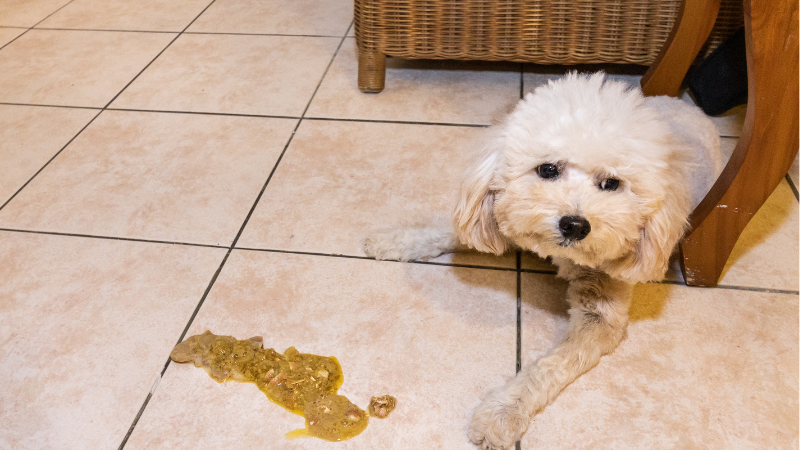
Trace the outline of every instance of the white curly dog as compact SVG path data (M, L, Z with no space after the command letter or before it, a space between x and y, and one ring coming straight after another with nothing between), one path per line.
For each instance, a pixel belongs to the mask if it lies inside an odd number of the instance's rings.
M527 95L501 124L492 129L492 136L476 163L466 175L453 217L454 229L407 229L378 233L365 241L366 253L378 259L415 260L468 248L497 255L520 248L551 259L558 267L558 276L568 280L569 328L565 339L536 363L522 369L511 382L488 393L472 415L468 439L482 449L510 449L526 430L531 417L548 405L570 383L597 364L602 356L611 353L625 336L633 283L662 280L674 248L686 230L688 215L713 184L721 170L720 140L715 126L698 108L670 97L644 97L640 91L607 79L603 73L586 76L572 73Z

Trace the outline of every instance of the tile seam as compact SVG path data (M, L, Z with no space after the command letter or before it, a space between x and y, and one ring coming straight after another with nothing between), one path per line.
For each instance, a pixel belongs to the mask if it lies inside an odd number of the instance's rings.
M170 47L183 32L176 35L147 65L134 76L132 80L125 85L104 107L100 109L96 115L82 128L52 157L8 199L0 207L0 211L11 201L32 181L59 155L92 123L111 105L138 77L162 54ZM51 16L59 11L75 0L70 1L40 21L35 24L27 31L19 36L23 35ZM184 32L195 21L216 1L213 0L184 28ZM0 50L5 47L4 45Z
M798 189L794 182L791 178L788 173L784 176L789 185L793 193L796 200L800 201L800 197L798 191Z
M63 108L72 109L85 109L101 111L104 109L101 107L76 106L68 105L61 105L39 104L20 103L8 102L0 102L0 105L7 106L15 106L38 107Z
M256 198L248 214L209 283L203 295L197 304L183 331L176 344L182 341L200 310L212 288L219 276L243 231L252 215L277 168L291 143L296 132L303 120L301 116L286 143L282 152L274 164L272 169L260 192ZM119 447L118 450L123 450L133 432L148 404L153 394L149 393ZM350 27L348 27L345 37L342 38L319 82L316 89L310 98L303 113L305 114L330 67L343 42ZM199 18L216 0L212 0L209 4L189 25ZM170 364L170 359L168 358L162 370L161 375L163 376Z
M36 27L32 30L51 31L66 31L89 32L106 32L129 33L163 34L171 34L180 33L180 30L172 30L168 31L162 30L133 30L111 29L78 28L49 27Z
M26 187L58 156L92 123L97 119L102 112L101 110L90 120L64 145L50 158L20 187L0 206L0 212L8 204Z
M112 240L147 243L189 246L211 248L226 249L230 246L186 242L139 238L133 238L114 236L109 236L74 233L69 233L52 231L32 230L9 228L0 227L0 231L33 234L52 235L57 236L87 238L91 239Z
M184 33L216 0L211 0L201 12L179 33L141 70L134 76L132 80L125 85L104 107L96 117L100 115L105 110L155 61ZM231 252L232 243L210 281L203 295L199 301L182 334L179 339L182 339L192 322L198 311L216 280ZM136 415L119 446L117 450L123 450L134 430L153 395L149 393ZM170 364L170 360L168 357L161 372L162 377L166 371Z
M376 259L364 256L318 252L260 248L231 246L151 239L129 238L125 237L56 232L52 231L30 230L0 227L0 232L35 234L105 240L110 240L167 245L178 245L207 248L224 249L253 252L279 253L308 256L316 256L332 258L354 259L375 261ZM406 264L429 265L460 268L501 271L518 271L522 273L545 275L557 275L556 271L550 270L528 269L522 268L518 269L509 267L485 265L450 263L430 261L409 261L405 262L393 260L386 260L382 262ZM800 295L800 291L796 290L734 285L717 285L718 289L747 291L793 295ZM689 287L683 282L675 280L664 280L651 284L668 284ZM701 290L703 287L694 287Z
M5 27L3 28L26 29L25 31L10 41L0 47L0 51L1 50L27 33L39 24L46 20L53 15L74 1L75 0L71 0L66 3L30 27Z

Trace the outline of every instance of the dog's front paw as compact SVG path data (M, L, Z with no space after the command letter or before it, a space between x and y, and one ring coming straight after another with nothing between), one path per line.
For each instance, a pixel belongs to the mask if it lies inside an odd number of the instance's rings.
M450 229L419 228L392 230L374 233L364 241L364 250L367 255L379 260L396 260L405 261L429 259L454 250L457 244L457 240Z
M520 439L526 430L530 420L526 412L521 399L508 395L505 388L501 387L491 392L474 411L469 427L468 434L469 440L481 449L486 450L504 450L513 448L516 441Z
M394 260L407 261L411 260L408 249L408 243L404 242L404 233L400 230L394 230L374 233L365 240L363 247L367 256L372 257L378 260Z

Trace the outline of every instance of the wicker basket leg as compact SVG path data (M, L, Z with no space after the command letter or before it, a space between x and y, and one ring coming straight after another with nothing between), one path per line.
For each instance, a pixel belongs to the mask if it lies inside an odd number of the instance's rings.
M386 58L383 54L373 50L369 50L359 49L358 76L358 86L361 91L365 93L379 93L385 88L385 64Z

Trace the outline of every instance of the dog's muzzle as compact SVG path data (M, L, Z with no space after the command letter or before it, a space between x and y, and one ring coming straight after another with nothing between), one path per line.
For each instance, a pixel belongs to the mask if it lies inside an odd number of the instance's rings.
M563 216L559 223L559 228L563 237L568 240L579 241L585 238L590 233L591 229L590 223L585 218L576 216Z

